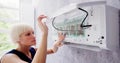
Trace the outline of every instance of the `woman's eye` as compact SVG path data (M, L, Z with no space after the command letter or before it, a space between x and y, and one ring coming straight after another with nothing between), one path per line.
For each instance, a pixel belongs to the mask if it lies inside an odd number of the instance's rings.
M30 36L30 33L27 33L26 36Z
M34 34L34 32L31 33Z

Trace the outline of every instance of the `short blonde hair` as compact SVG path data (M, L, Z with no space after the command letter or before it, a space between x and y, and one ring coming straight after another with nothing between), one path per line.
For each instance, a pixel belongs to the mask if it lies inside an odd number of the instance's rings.
M19 40L21 34L26 31L33 29L30 25L22 23L18 23L13 25L12 26L10 32L10 36L12 41L15 43L17 43Z

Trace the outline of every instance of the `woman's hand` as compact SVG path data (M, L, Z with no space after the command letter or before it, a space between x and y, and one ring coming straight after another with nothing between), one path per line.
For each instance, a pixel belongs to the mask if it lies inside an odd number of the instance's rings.
M41 15L38 17L38 23L39 27L44 34L48 34L48 28L45 23L42 22L42 19L47 18L47 16Z
M58 34L58 38L56 42L53 44L57 47L58 47L62 46L62 42L65 38L65 34L59 32Z
M61 33L63 32L58 32L58 40L56 41L62 42L65 38L66 34Z
M65 39L65 34L61 33L58 33L58 39L53 45L53 51L54 53L57 52L58 48L59 47L63 45L62 41Z

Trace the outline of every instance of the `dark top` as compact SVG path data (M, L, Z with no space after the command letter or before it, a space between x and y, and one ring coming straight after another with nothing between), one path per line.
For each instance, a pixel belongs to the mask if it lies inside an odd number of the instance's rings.
M14 49L8 52L7 54L16 54L20 59L29 63L31 63L34 56L36 52L34 48L31 47L30 50L31 56L32 54L32 59L29 58L23 53Z

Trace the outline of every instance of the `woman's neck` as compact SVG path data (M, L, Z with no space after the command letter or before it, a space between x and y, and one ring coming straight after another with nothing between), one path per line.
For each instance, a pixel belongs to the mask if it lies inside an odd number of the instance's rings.
M15 49L23 53L30 58L31 58L31 54L29 50L30 48L30 46L19 46Z

